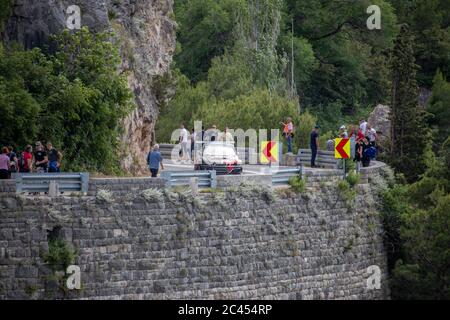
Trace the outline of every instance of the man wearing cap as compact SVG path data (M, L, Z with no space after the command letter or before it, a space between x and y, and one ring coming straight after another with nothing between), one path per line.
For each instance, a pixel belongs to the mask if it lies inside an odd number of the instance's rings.
M339 130L339 136L340 138L344 138L347 139L348 137L348 133L346 129L346 126L344 125L342 125Z
M161 169L164 170L164 166L162 162L163 160L162 156L159 150L159 146L157 143L150 151L147 157L147 161L151 174L151 178L156 178L158 174L159 168L161 165Z
M316 167L315 162L319 148L319 134L318 132L320 128L317 124L311 133L310 144L312 154L311 161L311 167L314 168Z
M43 173L47 171L47 169L48 157L46 152L43 147L42 143L39 141L35 143L36 149L36 150L34 154L34 164L37 173Z

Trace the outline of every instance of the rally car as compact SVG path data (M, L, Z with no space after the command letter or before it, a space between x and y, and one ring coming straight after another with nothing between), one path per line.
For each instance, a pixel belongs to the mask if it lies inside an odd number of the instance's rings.
M243 170L242 166L242 162L239 158L234 147L234 143L220 142L210 142L206 144L202 144L202 147L200 147L200 156L195 158L198 159L194 165L194 170L215 170L217 175L241 174Z

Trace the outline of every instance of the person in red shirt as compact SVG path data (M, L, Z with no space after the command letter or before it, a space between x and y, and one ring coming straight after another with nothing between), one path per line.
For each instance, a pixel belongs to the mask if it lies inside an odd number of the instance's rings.
M356 141L359 141L365 139L365 136L362 129L360 128L359 127L358 132L356 137Z
M32 146L30 145L28 145L22 153L20 157L19 164L19 166L20 172L24 173L28 173L31 172L32 164Z

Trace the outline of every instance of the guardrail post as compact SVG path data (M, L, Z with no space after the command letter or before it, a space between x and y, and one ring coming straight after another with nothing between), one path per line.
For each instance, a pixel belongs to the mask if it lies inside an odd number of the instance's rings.
M195 198L198 194L198 187L199 189L198 182L198 178L194 177L192 178L190 178L190 186L192 193L192 194Z
M81 191L85 196L88 193L89 189L89 173L81 173Z
M167 171L163 171L161 175L161 177L165 180L166 184L166 187L170 188L171 186L171 172Z
M59 184L54 180L50 180L48 192L49 197L54 197L58 196L59 192Z
M210 174L211 188L214 189L218 188L217 187L216 171L214 170L210 171L209 170Z
M22 175L18 174L16 177L16 192L18 193L22 193L23 189L23 184Z

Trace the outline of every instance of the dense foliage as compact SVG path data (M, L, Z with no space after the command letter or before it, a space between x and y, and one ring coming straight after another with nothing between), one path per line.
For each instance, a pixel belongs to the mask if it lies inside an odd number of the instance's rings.
M445 140L446 138L450 136L450 83L446 81L443 74L438 70L433 81L432 95L427 110L431 116L429 122L433 131L433 139L435 143L435 147L439 148Z
M0 141L2 145L12 145L19 149L38 140L43 141L52 141L55 146L62 150L65 159L64 164L66 170L87 170L109 172L118 172L118 144L119 122L130 108L130 95L125 77L116 73L120 61L118 50L109 40L111 35L104 33L94 35L85 28L76 33L66 31L53 38L53 46L57 49L52 53L46 53L39 49L24 50L17 46L0 49L0 108L1 120Z
M414 48L416 61L420 68L418 75L419 86L431 87L433 78L439 68L447 79L450 77L450 11L450 2L446 0L393 0L391 2L396 9L399 22L408 24L415 37Z
M418 85L416 79L416 68L413 46L413 39L410 33L408 25L402 25L401 30L395 42L391 61L392 77L392 91L391 114L392 127L391 132L391 138L390 163L396 170L404 174L409 181L415 180L424 170L424 150L430 137L429 132L425 120L425 113L418 105Z
M402 299L450 299L450 197L450 137L443 145L438 158L429 153L427 160L427 169L423 177L413 184L407 185L399 183L385 193L383 198L386 239L389 256L390 267L393 268L391 283L393 298Z
M178 44L171 75L161 80L157 96L166 89L167 82L173 82L177 90L172 100L161 108L156 133L158 142L169 142L172 133L183 121L190 130L195 120L201 120L206 129L216 124L220 130L227 126L233 129L265 129L280 128L280 122L290 115L296 126L294 147L308 147L310 131L314 125L321 124L320 141L323 147L327 139L335 136L337 128L344 123L355 123L359 117L366 117L376 104L383 103L392 106L392 138L387 159L399 174L397 183L384 192L382 202L393 297L404 299L430 298L450 299L450 82L450 0L175 0L175 18L178 24L177 35ZM20 149L36 140L51 141L63 152L65 169L110 172L118 172L120 121L132 107L125 77L117 72L120 61L117 46L110 43L111 35L104 33L93 35L86 28L74 33L66 31L54 37L49 50L43 49L24 50L15 45L0 48L0 145L12 145ZM339 183L344 200L353 205L359 177L355 175ZM366 10L371 4L381 7L381 30L367 30L366 21L369 16ZM0 38L11 9L12 0L0 0ZM418 105L420 89L432 89L432 94L426 108ZM70 257L62 243L55 243L55 262L61 256ZM304 181L290 181L298 190L302 190Z
M433 78L439 68L447 79L449 75L449 5L447 0L403 0L399 1L381 0L372 1L366 0L336 1L298 0L175 0L175 16L179 26L177 36L178 46L174 67L187 77L181 83L177 101L183 100L182 91L187 93L191 99L194 91L204 98L207 104L213 105L208 92L209 82L220 80L220 84L242 85L237 93L251 96L254 86L274 92L301 105L302 112L308 110L318 118L324 132L335 131L342 124L352 122L362 116L366 117L377 103L390 103L390 57L399 28L399 23L408 23L414 40L413 47L415 61L418 65L417 76L419 86L431 87ZM368 31L366 24L369 15L365 10L371 5L378 5L381 10L381 29ZM216 83L214 89L214 99L235 99L228 86L222 87ZM198 106L188 105L182 120L192 125ZM169 104L170 111L163 110L162 122L167 123L166 115L178 113L178 103ZM169 140L168 130L157 130L157 138L162 141ZM170 125L171 131L179 125L177 120ZM228 72L217 74L211 80L211 72ZM228 104L216 104L215 109ZM297 146L305 143L296 139ZM185 90L187 85L192 86L191 90ZM160 124L159 129L168 127ZM238 127L246 127L244 122Z
M406 299L429 298L449 298L450 224L449 172L450 82L450 2L446 0L322 0L220 0L175 0L175 14L178 24L178 49L175 57L173 77L177 90L174 98L162 111L157 127L157 140L168 141L172 132L183 121L191 128L194 120L202 120L206 129L215 123L221 130L226 126L233 128L279 128L279 121L290 115L296 124L295 147L307 147L311 128L318 122L322 128L321 143L334 136L338 127L346 123L356 123L358 118L367 116L377 103L388 104L392 107L392 141L386 148L389 152L386 158L399 174L398 183L383 194L383 200L386 236L393 297ZM366 24L370 4L381 7L381 29L368 31ZM420 93L432 89L432 94L426 109L418 103ZM346 181L344 194L351 200L354 191Z
M181 120L192 126L195 116L204 116L196 112L202 104L218 110L219 114L227 113L228 99L235 100L238 95L247 96L251 100L255 95L254 90L265 90L286 100L287 105L296 104L295 111L289 111L295 119L299 114L298 110L311 112L318 119L324 132L335 131L341 124L355 121L356 117L366 116L375 103L389 101L388 53L397 31L397 20L392 7L387 1L348 1L344 3L337 1L326 1L319 5L317 1L245 0L180 0L175 2L175 13L178 24L178 49L175 59L174 69L179 69L185 77L178 84L177 96L166 110L162 110L161 121L158 125L157 139L166 142L170 137L170 132L179 126ZM371 4L379 4L383 13L383 25L381 30L367 31L366 22L367 16L366 9ZM248 124L236 117L237 127L247 129ZM297 146L308 144L297 136L295 142ZM196 103L182 106L177 102L186 100ZM174 113L185 116L173 119ZM277 124L282 118L271 121Z

